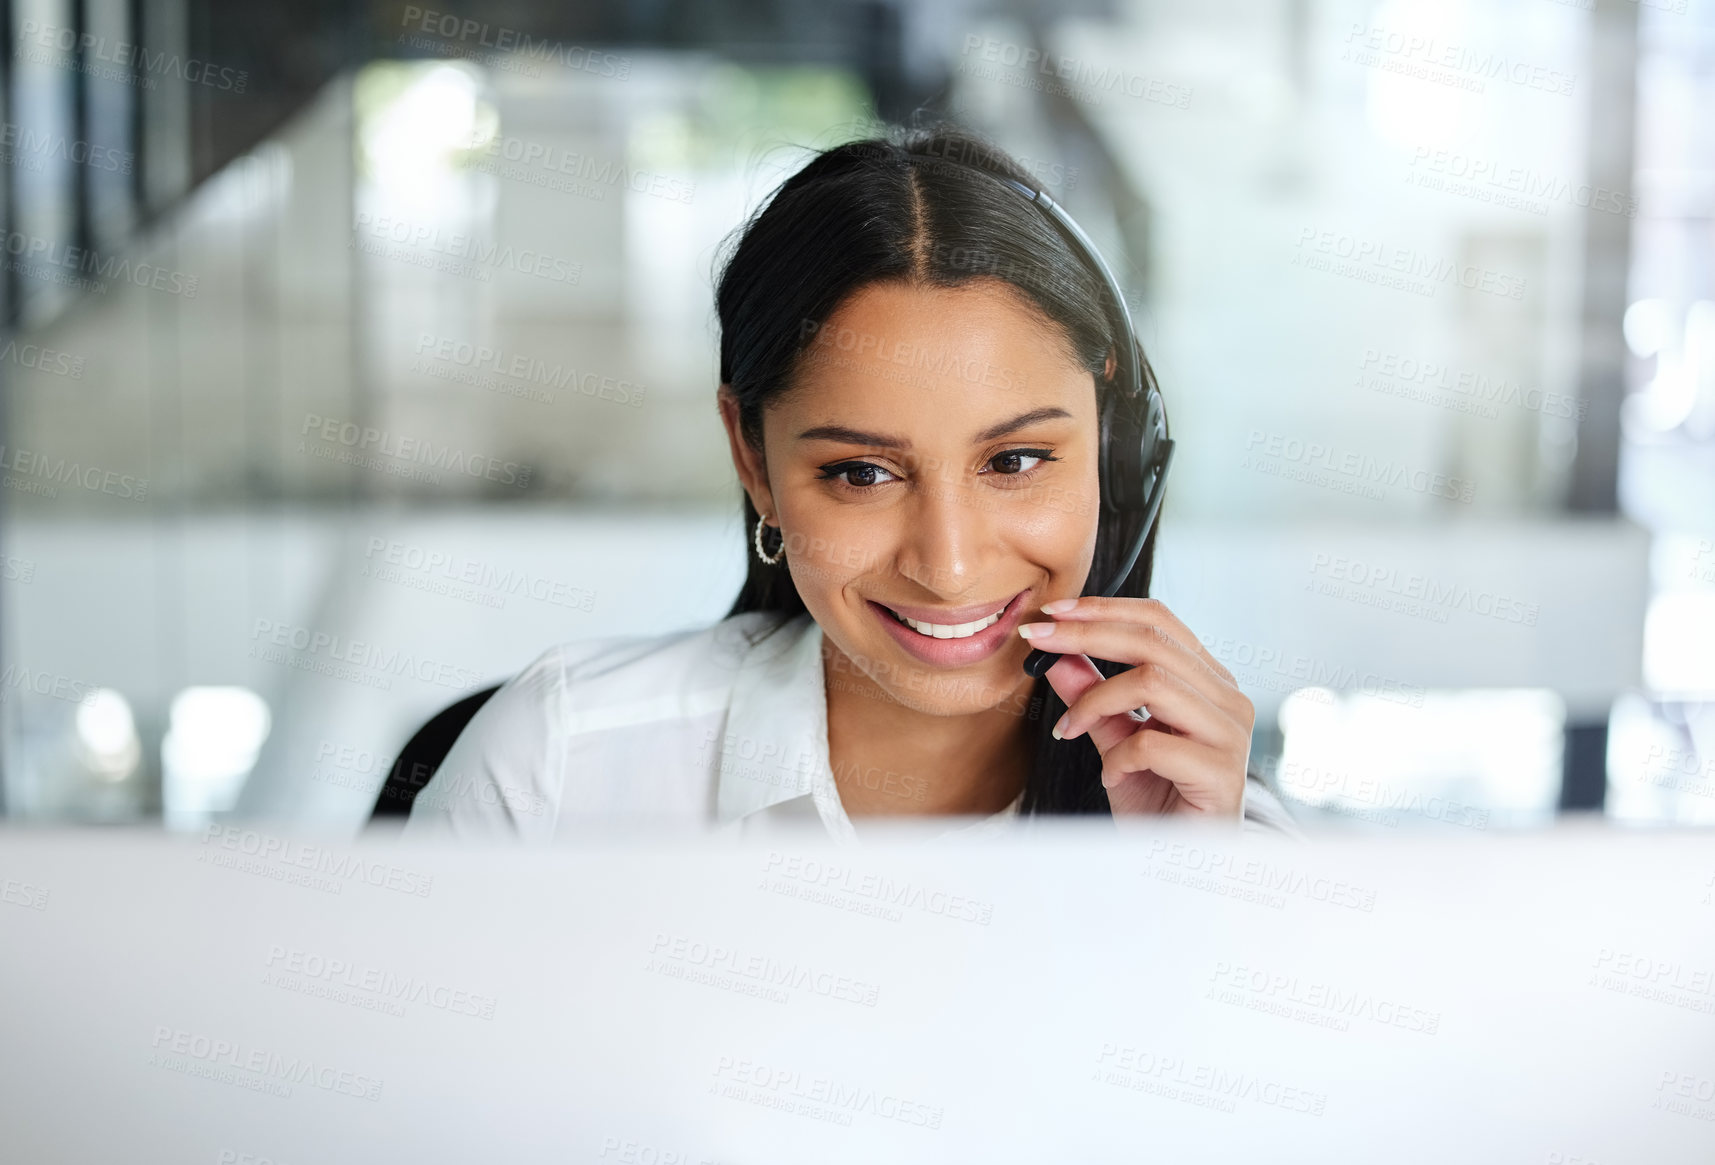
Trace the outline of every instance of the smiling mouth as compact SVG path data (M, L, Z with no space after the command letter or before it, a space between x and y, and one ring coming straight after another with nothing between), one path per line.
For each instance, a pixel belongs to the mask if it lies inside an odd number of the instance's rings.
M911 619L879 603L897 620L922 636L940 639L963 639L976 634L998 622L1005 610L1005 603L992 614L980 620L958 624L936 624Z

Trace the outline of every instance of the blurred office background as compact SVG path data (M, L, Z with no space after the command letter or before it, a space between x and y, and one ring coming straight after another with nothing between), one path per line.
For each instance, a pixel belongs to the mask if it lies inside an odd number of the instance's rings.
M1158 591L1236 674L1260 711L1252 756L1304 819L1372 830L1529 828L1578 811L1638 823L1715 822L1715 0L795 0L617 4L14 0L3 4L0 510L0 806L12 820L200 824L227 816L357 830L401 744L427 716L569 638L703 626L731 604L749 546L713 394L718 374L711 285L716 246L807 153L920 111L956 116L1013 152L1086 225L1120 273L1163 385L1180 444L1158 552Z

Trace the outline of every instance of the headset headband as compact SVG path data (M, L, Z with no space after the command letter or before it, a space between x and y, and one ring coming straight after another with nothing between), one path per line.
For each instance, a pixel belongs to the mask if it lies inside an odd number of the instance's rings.
M996 175L1004 182L1038 205L1052 220L1064 230L1085 261L1098 273L1117 309L1114 313L1120 330L1119 363L1117 370L1126 370L1131 396L1141 397L1145 388L1136 356L1137 346L1134 329L1120 286L1100 253L1082 229L1051 197L1012 178Z
M1110 597L1115 595L1134 567L1142 547L1157 518L1164 495L1164 482L1175 444L1167 435L1165 408L1158 391L1144 380L1141 357L1129 311L1120 287L1102 256L1080 226L1046 194L1009 177L985 170L1024 195L1060 227L1071 246L1099 276L1113 299L1120 340L1116 381L1125 384L1123 403L1110 397L1102 409L1101 479L1105 504L1116 510L1128 508L1124 498L1114 496L1140 490L1139 506L1144 516L1113 578L1097 593ZM1061 656L1034 648L1023 665L1026 673L1039 678Z

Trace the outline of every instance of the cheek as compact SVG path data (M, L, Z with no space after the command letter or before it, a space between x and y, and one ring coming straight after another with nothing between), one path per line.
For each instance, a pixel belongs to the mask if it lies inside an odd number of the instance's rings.
M1093 558L1099 531L1100 502L1098 489L1093 478L1086 489L1057 489L1032 499L1030 512L1018 520L1019 545L1044 566L1056 572L1073 573L1087 570Z
M1092 517L1076 514L1069 516L1052 548L1053 559L1048 565L1056 574L1068 579L1076 580L1086 577L1093 563L1098 533L1096 523Z
M797 507L786 519L792 522L794 531L787 542L787 564L796 587L809 605L809 595L835 593L851 581L874 571L878 565L892 560L886 523L870 518L859 518L832 508L812 505Z

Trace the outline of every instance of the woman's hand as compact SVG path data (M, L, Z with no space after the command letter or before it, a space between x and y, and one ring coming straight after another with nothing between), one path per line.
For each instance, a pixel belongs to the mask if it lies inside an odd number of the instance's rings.
M1043 605L1056 622L1023 624L1019 630L1035 648L1064 655L1045 674L1069 708L1056 731L1065 740L1087 731L1103 758L1102 779L1115 814L1184 814L1208 817L1240 816L1255 709L1231 675L1159 600L1122 597L1081 597ZM1104 679L1088 656L1136 665ZM1147 719L1132 713L1145 707Z

